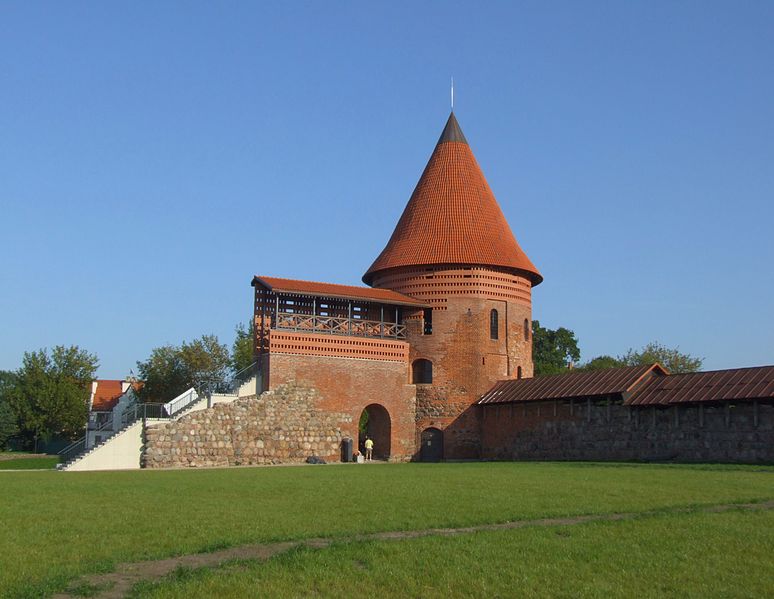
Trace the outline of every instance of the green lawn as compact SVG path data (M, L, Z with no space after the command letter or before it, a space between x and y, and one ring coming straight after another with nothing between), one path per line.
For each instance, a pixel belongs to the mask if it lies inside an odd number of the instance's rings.
M60 460L58 456L34 457L6 457L0 461L0 470L47 470L54 469Z
M635 511L774 499L774 469L753 467L712 467L551 463L469 463L451 464L345 465L209 470L72 473L61 472L7 473L0 477L3 493L0 509L0 596L39 597L64 588L76 575L110 570L115 563L195 552L251 542L447 526L463 526L543 517Z
M301 548L264 562L242 562L217 569L181 570L162 583L137 585L135 598L171 599L271 597L347 597L356 595L385 598L526 597L550 598L563 597L771 597L774 593L774 569L771 562L774 549L774 512L751 513L734 512L664 515L631 521L591 523L569 527L534 528L398 541L342 543L323 550Z

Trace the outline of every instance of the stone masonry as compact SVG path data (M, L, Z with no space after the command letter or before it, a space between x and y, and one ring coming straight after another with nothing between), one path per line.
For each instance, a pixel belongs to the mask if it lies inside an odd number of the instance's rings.
M652 461L770 463L774 461L774 405L770 402L702 403L668 406L626 406L602 400L574 401L552 401L482 406L482 458L487 459L512 460L573 460L618 461L639 460Z
M147 428L143 461L146 468L194 467L229 466L304 462L308 456L316 455L328 460L339 460L343 428L350 428L352 417L348 414L320 410L319 405L320 395L315 389L291 382L264 393L257 397L241 399L231 403L218 405L183 417L177 421Z

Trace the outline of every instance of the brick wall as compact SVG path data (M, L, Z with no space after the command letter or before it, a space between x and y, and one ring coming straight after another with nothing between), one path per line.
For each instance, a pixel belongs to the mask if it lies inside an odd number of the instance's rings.
M404 461L413 458L417 447L414 422L416 410L415 386L409 383L408 363L383 360L366 360L335 357L292 355L272 353L265 358L266 385L270 390L291 382L316 389L319 394L319 405L321 409L336 413L346 413L352 421L342 426L342 433L358 442L358 423L362 412L368 405L375 404L384 407L389 418L389 459L393 461ZM385 443L376 438L376 455L382 455Z
M319 393L314 389L289 383L256 397L222 404L184 416L177 421L148 427L142 461L145 468L226 466L302 462L312 455L320 456L329 461L339 461L342 432L352 426L351 415L322 409Z
M774 405L770 402L742 402L723 404L695 404L665 407L631 407L599 401L594 402L580 401L535 402L480 406L482 457L488 459L519 460L668 460L691 462L774 462Z
M373 285L408 294L432 305L432 334L424 334L424 321L419 314L407 322L407 340L410 344L409 360L427 359L433 363L433 383L417 385L416 443L418 449L421 432L430 427L444 430L444 454L447 459L476 459L480 454L478 411L470 406L498 380L517 377L520 371L523 377L532 376L531 303L531 286L528 279L504 271L480 267L429 267L420 269L398 269L377 275ZM497 310L498 339L490 339L491 310Z

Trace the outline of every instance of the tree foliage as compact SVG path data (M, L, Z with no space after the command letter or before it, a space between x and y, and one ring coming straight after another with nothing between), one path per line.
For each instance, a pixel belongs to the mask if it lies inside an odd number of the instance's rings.
M192 385L200 394L211 392L221 392L226 391L230 377L231 357L227 346L220 343L216 335L204 335L190 343L183 343L181 347L181 358Z
M16 416L22 431L29 436L46 439L56 434L72 438L82 431L87 419L89 394L98 366L98 357L75 346L55 346L49 355L48 349L25 353L22 366L16 373L7 394L7 401Z
M692 356L686 353L680 352L678 348L669 348L657 342L652 342L647 344L641 349L637 351L630 349L624 354L614 358L608 355L596 357L580 367L584 370L592 370L616 367L647 365L659 363L673 373L697 372L701 368L704 359Z
M9 439L13 437L19 432L18 425L18 420L7 399L15 381L15 374L8 371L0 371L0 449L4 449L7 445Z
M139 392L140 401L162 403L167 402L193 386L200 394L225 391L228 385L229 373L232 362L228 347L220 343L216 335L204 335L189 343L185 342L180 346L168 345L153 349L149 358L145 361L137 362L139 378L145 383Z
M695 372L701 369L704 359L692 356L688 354L680 352L678 348L668 348L656 342L651 342L644 346L641 350L637 351L630 349L622 356L618 356L624 366L643 365L658 363L665 367L672 373L680 373Z
M235 332L236 336L232 348L232 369L235 374L240 372L246 369L254 363L254 327L252 321L246 326L241 323L237 325Z
M178 346L166 345L152 350L149 358L145 361L137 361L138 377L144 383L137 393L142 402L151 402L164 403L172 399L190 387L190 381Z
M535 374L556 374L566 370L570 361L577 361L581 358L577 338L574 332L563 327L554 330L542 327L538 320L532 320L533 348L533 360Z
M624 365L619 358L613 357L609 355L603 355L594 358L588 362L583 364L578 367L578 370L597 370L620 367Z

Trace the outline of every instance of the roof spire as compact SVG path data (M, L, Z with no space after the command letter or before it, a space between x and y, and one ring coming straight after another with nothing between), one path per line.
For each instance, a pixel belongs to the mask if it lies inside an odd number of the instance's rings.
M362 278L365 284L372 285L377 274L397 268L437 265L477 265L500 268L522 275L531 280L533 286L539 284L543 278L518 244L464 136L454 113L452 113L395 229L386 246Z
M452 112L448 119L441 136L438 141L439 144L447 142L459 142L467 144L467 141L452 110Z

